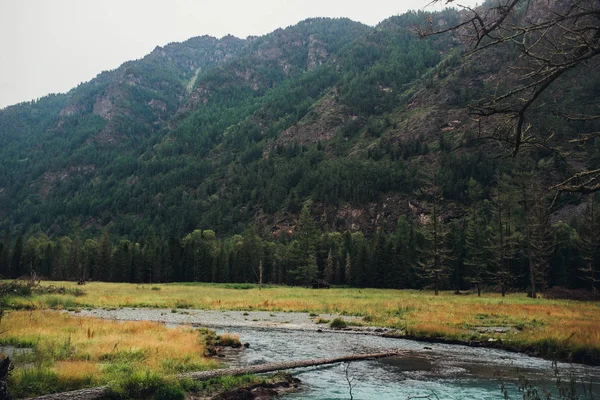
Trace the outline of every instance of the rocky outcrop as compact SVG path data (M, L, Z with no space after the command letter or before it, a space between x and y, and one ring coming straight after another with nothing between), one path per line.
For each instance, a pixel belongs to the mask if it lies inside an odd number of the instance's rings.
M89 174L95 170L95 165L84 165L82 166L73 166L63 170L52 172L46 172L42 177L39 183L39 187L38 192L41 198L44 199L48 198L52 191L60 182L69 180L71 176L78 174Z
M308 55L307 70L309 71L314 69L326 62L328 57L328 53L324 43L318 39L317 39L315 35L310 35L308 45Z
M292 143L296 143L301 145L327 141L333 138L338 132L341 126L346 120L350 118L348 108L336 101L336 92L332 91L327 95L295 125L284 131L274 143L269 148L265 149L264 156L274 147L280 146L284 147Z

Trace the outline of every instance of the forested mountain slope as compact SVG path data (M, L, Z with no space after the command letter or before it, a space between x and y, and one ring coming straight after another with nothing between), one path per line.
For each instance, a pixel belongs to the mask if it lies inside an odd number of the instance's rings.
M143 281L182 280L253 281L262 262L269 280L280 283L306 283L317 275L336 283L389 287L418 287L427 283L457 288L494 283L497 287L526 286L532 211L543 204L545 188L569 175L569 161L591 169L600 165L599 145L569 146L568 160L542 145L519 157L507 157L504 142L476 140L483 131L468 108L507 88L516 78L512 66L520 54L502 47L464 57L468 45L461 30L420 39L413 29L429 19L436 30L459 23L460 13L450 9L440 13L410 13L390 18L373 28L345 19L311 19L267 35L245 39L201 37L157 48L143 59L126 63L63 95L53 95L0 110L0 169L0 228L7 231L0 252L0 266L6 276L33 269L55 277L91 276L100 279ZM548 248L540 281L581 287L587 256L575 254L589 224L582 223L590 197L561 196L550 214L539 213L538 225L555 223L552 249ZM591 64L566 76L547 93L530 117L537 129L556 132L552 140L562 140L576 134L584 122L567 121L547 111L555 106L576 111L593 102L600 92L600 80ZM429 259L441 260L443 268L424 268ZM431 250L437 234L446 248ZM594 263L599 263L598 246L592 249ZM511 232L498 246L498 233Z

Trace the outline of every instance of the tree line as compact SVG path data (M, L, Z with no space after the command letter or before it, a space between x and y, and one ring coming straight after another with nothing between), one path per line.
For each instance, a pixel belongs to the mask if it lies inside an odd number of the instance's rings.
M19 235L13 240L7 230L0 245L0 274L5 278L14 278L34 272L39 276L57 280L92 280L139 283L180 282L265 283L308 286L316 278L332 284L359 287L447 290L499 291L503 294L513 290L528 290L531 296L555 286L597 290L600 261L600 213L597 199L592 196L584 207L583 216L568 223L561 221L552 223L544 197L534 176L526 173L500 176L487 199L482 188L472 177L468 182L467 205L461 210L451 210L443 200L443 191L437 172L427 176L410 213L399 218L394 230L387 232L380 230L369 236L359 231L332 232L323 231L311 213L312 201L303 203L295 229L276 235L262 235L254 224L248 225L243 234L219 238L213 230L195 230L181 238L162 238L151 232L135 241L113 237L107 228L100 237L84 239L81 229L75 229L72 235L52 238L41 232L27 236Z

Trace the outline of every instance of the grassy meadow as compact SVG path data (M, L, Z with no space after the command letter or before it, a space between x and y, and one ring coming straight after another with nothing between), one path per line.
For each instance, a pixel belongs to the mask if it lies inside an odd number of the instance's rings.
M14 358L17 366L10 378L9 387L13 396L20 397L108 384L123 385L125 376L134 380L150 380L183 372L211 369L219 366L216 361L204 356L205 346L202 334L190 327L167 328L163 324L151 322L118 322L78 316L46 310L21 311L9 311L2 321L3 332L0 336L0 344L33 349Z
M360 325L382 326L398 330L399 335L414 337L488 341L516 350L529 352L551 358L573 359L598 364L600 360L600 303L527 298L523 293L510 294L503 298L496 294L458 296L445 291L434 297L433 292L345 288L318 290L296 287L266 286L260 291L256 285L214 284L163 284L145 285L92 282L81 287L71 282L41 282L65 288L65 294L43 294L5 299L6 312L1 322L0 344L34 348L32 352L18 356L18 362L28 367L16 369L11 378L12 395L30 395L107 384L122 388L128 385L147 387L154 379L161 380L180 372L217 368L217 362L204 356L207 337L190 327L166 328L163 324L148 322L120 322L103 320L52 311L60 309L139 307L182 309L293 311L312 313L318 320L321 313L358 316ZM128 383L123 383L123 376L127 376Z
M438 297L427 291L342 288L319 290L297 287L267 286L260 290L253 284L165 284L145 285L92 282L81 287L85 294L80 296L70 295L41 295L26 299L13 299L14 306L39 309L54 308L116 308L120 307L185 308L220 310L241 310L292 311L314 313L327 313L360 316L363 325L381 326L401 330L408 335L453 339L476 340L501 339L505 345L516 349L537 348L542 355L549 356L549 349L565 352L587 352L597 358L600 354L600 304L596 302L585 302L562 300L531 299L522 293L509 294L504 298L497 294L484 294L481 298L474 295L455 295L451 292L442 292ZM72 282L53 283L74 291L78 287ZM507 333L495 333L493 327L510 328Z

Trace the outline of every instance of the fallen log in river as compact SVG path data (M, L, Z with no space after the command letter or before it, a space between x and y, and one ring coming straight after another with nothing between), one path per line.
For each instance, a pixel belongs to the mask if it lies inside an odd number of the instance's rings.
M234 376L272 372L291 369L347 362L390 357L401 355L401 352L386 352L380 353L355 354L341 357L315 359L263 364L246 367L218 369L207 371L183 373L175 376L179 379L206 380L223 376ZM32 400L91 400L106 396L110 393L110 389L107 385L101 387L91 388L42 396L33 398Z

